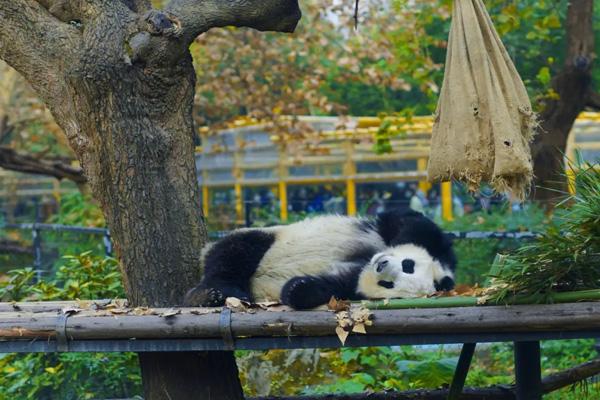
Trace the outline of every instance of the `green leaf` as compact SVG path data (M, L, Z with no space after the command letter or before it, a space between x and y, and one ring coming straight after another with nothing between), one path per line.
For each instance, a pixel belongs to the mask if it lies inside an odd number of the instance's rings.
M550 83L551 79L550 69L547 67L542 67L539 71L536 77L538 81L544 85L548 85Z

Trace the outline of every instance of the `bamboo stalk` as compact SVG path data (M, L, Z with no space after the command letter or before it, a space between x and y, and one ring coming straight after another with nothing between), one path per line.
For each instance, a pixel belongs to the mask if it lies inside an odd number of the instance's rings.
M367 308L373 310L391 310L417 308L435 308L458 307L469 307L477 305L477 297L469 296L453 296L451 297L419 298L399 299L393 299L378 301L363 301L361 304Z
M454 296L450 297L419 298L405 299L393 299L381 301L363 301L362 303L366 308L374 310L390 310L416 308L435 308L458 307L469 307L481 305L486 306L497 305L500 303L495 303L485 302L485 298L470 296ZM584 290L586 291L560 292L547 294L523 295L517 295L507 299L503 304L508 305L521 305L536 304L546 300L550 303L567 303L600 300L600 290Z

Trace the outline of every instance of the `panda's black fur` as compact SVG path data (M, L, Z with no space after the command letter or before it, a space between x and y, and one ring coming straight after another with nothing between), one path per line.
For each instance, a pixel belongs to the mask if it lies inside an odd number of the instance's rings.
M404 245L413 245L424 250L445 272L438 273L434 283L435 290L449 290L454 286L453 273L456 266L456 260L451 241L433 222L418 212L410 211L391 211L380 214L375 220L346 217L322 217L291 225L271 228L239 229L206 248L203 261L204 269L204 278L200 285L190 291L186 297L185 305L222 306L228 296L248 301L267 300L279 301L297 309L308 309L327 303L332 297L355 300L382 296L365 289L359 290L359 281L367 268L374 268L373 259L376 254L385 254L388 249L402 249ZM304 271L307 266L301 262L304 254L317 260L322 256L328 265L310 265L310 272ZM404 274L414 274L415 261L408 259L395 267L402 268ZM311 237L302 227L307 227L341 237ZM382 280L377 282L383 292L388 288L393 288L394 282ZM283 246L285 253L272 253ZM311 249L303 248L303 243L311 243ZM300 244L296 246L294 242L297 238ZM260 285L270 285L268 290ZM378 263L387 265L387 261Z

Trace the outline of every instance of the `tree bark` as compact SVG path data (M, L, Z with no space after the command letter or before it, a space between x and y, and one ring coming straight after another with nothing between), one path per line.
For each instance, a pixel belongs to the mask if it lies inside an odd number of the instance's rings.
M594 0L570 0L568 7L566 24L567 36L567 44L565 64L562 70L552 79L551 86L558 96L556 99L546 99L540 118L540 132L535 138L532 147L532 153L534 165L535 187L534 198L550 210L567 192L567 181L564 171L564 159L568 136L578 115L583 111L593 98L591 80L591 72L594 55L593 9Z
M151 9L147 0L13 0L0 2L0 57L24 75L47 105L64 131L86 174L91 190L104 212L122 268L128 299L135 306L171 306L180 304L186 291L200 281L200 251L207 237L201 214L199 191L195 169L192 114L195 74L188 48L195 36L215 26L248 26L263 30L293 31L300 16L297 0L222 0L218 1L174 0L163 11ZM145 399L243 399L233 353L148 353L140 355Z

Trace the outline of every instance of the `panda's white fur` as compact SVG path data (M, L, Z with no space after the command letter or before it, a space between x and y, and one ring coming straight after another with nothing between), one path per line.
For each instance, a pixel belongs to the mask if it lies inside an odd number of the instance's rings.
M364 232L359 229L355 219L343 216L332 215L310 218L294 224L265 229L275 234L275 242L264 255L251 281L251 290L255 300L279 300L282 288L289 279L299 275L319 275L323 273L339 274L343 270L349 268L349 263L344 261L346 255L367 246L372 246L377 249L385 249L385 244L381 237L374 232Z
M289 225L264 228L243 228L235 231L203 251L204 281L189 293L185 302L189 305L221 305L227 297L237 297L252 301L281 301L296 308L310 308L327 302L331 296L354 299L367 298L415 297L433 293L437 288L448 289L453 285L453 272L456 262L450 243L437 226L420 214L412 212L391 212L380 215L376 221L334 215L311 218Z

